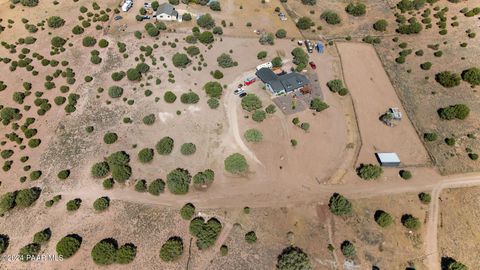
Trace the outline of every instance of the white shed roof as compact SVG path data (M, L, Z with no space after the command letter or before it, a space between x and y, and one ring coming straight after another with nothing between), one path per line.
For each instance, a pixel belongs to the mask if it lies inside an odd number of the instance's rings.
M392 152L390 153L376 153L381 163L400 163L400 160L397 154Z

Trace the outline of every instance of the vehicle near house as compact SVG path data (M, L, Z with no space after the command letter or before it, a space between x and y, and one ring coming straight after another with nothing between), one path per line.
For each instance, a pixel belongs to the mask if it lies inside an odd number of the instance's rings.
M252 76L247 76L249 77L245 78L244 83L247 87L248 86L254 83L255 81L256 83L256 77Z
M312 69L316 69L316 64L312 61L310 62L309 63L309 64Z
M239 97L242 98L246 96L248 94L244 92L243 92L241 93L240 93Z
M122 6L121 8L123 12L128 12L133 5L133 0L125 0L125 1Z
M286 21L287 19L286 15L285 14L285 13L280 12L278 15L281 21Z
M119 20L123 19L123 17L118 15L119 16L115 16L114 19L115 20Z
M313 45L311 41L309 40L305 40L305 45L308 52L308 53L312 53L313 51Z
M271 62L268 62L261 64L256 67L257 72L258 71L263 68L271 69L273 68L273 64Z
M151 17L147 15L143 15L142 18L142 20L149 19L151 19Z
M168 3L164 3L159 5L156 12L156 18L157 20L168 21L182 21L182 16L176 11L174 6Z

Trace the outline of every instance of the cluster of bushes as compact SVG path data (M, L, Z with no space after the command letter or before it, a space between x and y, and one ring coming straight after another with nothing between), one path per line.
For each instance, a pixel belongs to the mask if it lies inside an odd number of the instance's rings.
M215 174L213 170L208 169L202 172L198 172L198 173L194 175L193 179L193 183L196 188L199 189L207 188L209 186L213 183Z
M175 261L179 259L183 253L183 241L180 237L176 236L172 237L170 237L162 246L160 250L160 257L163 261L167 262L171 262Z
M460 84L461 78L457 73L455 73L448 71L444 71L437 74L436 73L435 79L438 83L444 87L449 88L456 86L457 86Z
M23 189L11 192L7 192L0 197L0 216L15 207L24 208L31 206L39 197L41 193L41 189L37 187L33 187L31 188Z
M262 45L274 45L274 41L275 37L272 33L264 33L260 36L259 41L259 43ZM286 36L286 31L285 34Z
M172 62L175 67L185 68L186 67L191 63L191 61L186 54L180 53L175 53L172 58Z
M82 237L76 234L69 234L61 239L57 244L56 246L56 250L57 254L61 256L65 259L72 257L78 250L80 247L82 243Z
M185 104L196 104L199 100L199 96L195 93L190 90L189 92L185 93L182 94L180 98L181 102Z
M97 243L92 249L91 256L94 262L99 265L110 265L114 263L122 264L126 264L131 263L135 259L137 252L137 248L134 244L130 243L125 244L119 247L118 243L115 239L111 238L106 238Z
M373 24L373 28L377 31L382 31L380 32L386 31L386 30L388 26L388 22L386 20L382 19L377 21Z
M180 168L179 168L172 170L167 176L167 186L171 193L178 195L182 195L188 193L189 189L189 186L192 178L188 170Z
M440 118L446 120L460 119L461 120L465 119L469 114L470 110L468 106L464 104L457 104L442 108L441 108L437 111Z
M256 142L261 142L263 138L263 136L262 132L257 129L252 129L245 130L244 137L247 142L253 142L258 143Z
M407 34L407 35L411 34L415 34L419 33L423 29L422 25L418 22L416 20L413 16L408 22L408 25L407 23L403 23L398 26L397 31L398 33L403 34Z
M382 174L383 173L383 169L380 166L371 164L361 164L357 170L357 175L361 178L365 180L371 180L379 178Z
M224 68L228 68L233 67L238 65L238 62L234 61L230 55L225 53L223 53L218 57L217 58L217 62L220 67Z
M473 86L480 85L480 69L475 67L468 69L463 71L461 75L463 80L469 83Z
M251 112L262 108L262 106L263 106L261 101L258 97L257 95L249 93L249 94L242 98L241 103L242 108L247 111Z
M277 258L277 262L276 267L280 270L303 269L307 270L308 269L313 269L313 267L309 257L301 248L294 246L289 246L283 250L281 254Z
M341 216L347 215L351 214L352 210L352 205L350 201L346 198L338 193L334 193L331 197L329 201L329 208L330 210L334 215Z
M416 217L413 216L409 214L405 214L401 217L401 221L403 225L404 226L408 229L413 230L417 230L419 229L421 225L421 221Z
M217 82L213 81L209 82L207 82L203 87L203 88L206 92L207 95L212 98L220 98L222 94L223 88L221 84ZM222 75L223 77L223 74Z
M398 3L397 4L397 8L403 13L409 11L422 9L425 4L425 0L402 0Z
M374 37L372 36L368 35L363 38L362 39L363 42L368 43L373 45L376 44L380 44L381 42L381 41L380 37Z
M207 13L207 14L202 15L198 17L197 21L197 25L202 28L208 29L212 29L215 25L215 22L211 15Z
M318 98L314 98L310 103L310 109L317 111L315 112L320 112L330 107L329 106L329 105L324 102Z
M293 57L293 62L296 66L297 64L296 70L299 72L306 68L307 65L309 60L309 55L302 49L304 48L294 48L291 53Z
M105 161L99 162L93 165L91 169L91 172L94 177L99 178L107 176L111 171L112 175L112 178L116 181L120 182L124 182L130 178L131 174L131 168L129 165L130 157L125 151L119 151L114 153L107 157Z
M61 27L65 24L65 20L62 18L58 16L52 16L48 18L47 21L48 26L52 28L57 28Z
M321 14L320 18L324 20L329 24L334 25L341 23L341 19L338 14L332 11L326 11Z
M180 152L184 155L191 155L195 153L196 151L196 145L192 143L185 143L181 145L181 147Z
M312 20L308 17L305 16L300 18L299 19L296 24L297 28L301 29L302 30L306 30L313 26L314 24Z
M348 94L348 89L345 87L344 86L342 80L338 79L335 79L328 82L327 81L327 85L331 92L337 93L342 96L346 96L344 95Z
M246 158L242 155L238 153L234 153L227 157L224 162L224 167L226 171L235 174L241 175L246 174L249 168Z
M345 11L349 14L357 17L360 16L364 15L366 12L366 5L362 3L358 3L354 4L355 3L351 3L346 6Z
M221 223L215 218L210 218L206 223L203 217L195 217L190 223L189 230L191 234L197 238L196 243L197 247L201 250L206 249L214 245L221 231L222 227Z

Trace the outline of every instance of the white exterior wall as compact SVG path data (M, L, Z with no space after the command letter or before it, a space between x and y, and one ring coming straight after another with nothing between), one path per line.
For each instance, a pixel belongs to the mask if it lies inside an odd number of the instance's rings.
M168 15L170 14L163 13L161 14L157 14L157 20L174 21L178 20L176 19L178 18Z

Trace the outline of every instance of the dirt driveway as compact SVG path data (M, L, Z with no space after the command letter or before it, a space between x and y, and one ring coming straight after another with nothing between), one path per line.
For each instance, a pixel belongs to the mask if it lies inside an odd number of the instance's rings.
M401 103L374 49L371 45L360 43L339 43L337 44L340 55L347 87L348 87L352 96L357 114L362 140L362 148L359 156L358 163L376 163L374 152L397 152L404 165L419 165L428 163L428 158L427 153L422 143L416 133L413 126L405 113ZM403 118L400 122L396 122L396 127L389 127L382 123L378 118L390 107L398 107L403 113Z

